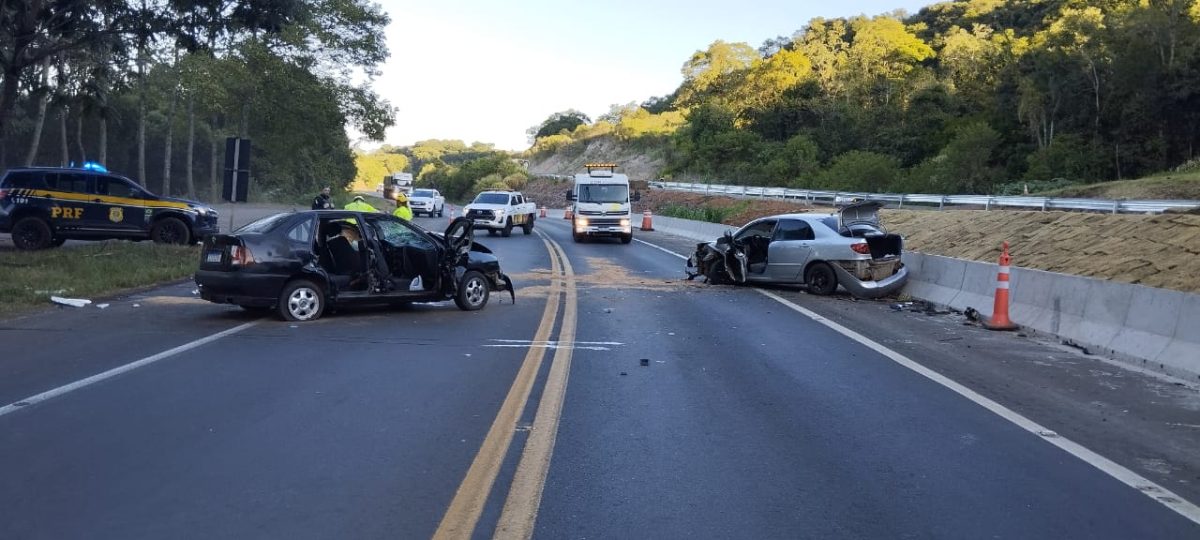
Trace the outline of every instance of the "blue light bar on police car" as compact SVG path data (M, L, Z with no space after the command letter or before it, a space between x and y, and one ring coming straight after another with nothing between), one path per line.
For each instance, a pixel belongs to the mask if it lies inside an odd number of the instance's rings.
M82 166L83 170L88 170L100 172L108 172L108 170L102 165L98 163L88 161L90 162L85 162Z

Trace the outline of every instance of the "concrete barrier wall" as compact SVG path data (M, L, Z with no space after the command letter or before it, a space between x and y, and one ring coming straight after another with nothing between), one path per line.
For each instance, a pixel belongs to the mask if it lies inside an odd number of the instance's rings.
M1010 318L1021 326L1070 340L1084 347L1175 375L1194 380L1200 377L1200 295L1084 277L1013 267L1010 278ZM992 315L998 267L994 264L909 252L903 256L910 269L910 280L905 289L910 296L961 310L972 307L988 318Z

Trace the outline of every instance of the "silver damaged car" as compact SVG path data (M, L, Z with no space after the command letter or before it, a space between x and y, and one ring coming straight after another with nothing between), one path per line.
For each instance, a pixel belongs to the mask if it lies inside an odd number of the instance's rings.
M700 243L688 261L686 270L689 280L702 275L709 283L766 283L807 285L810 292L821 295L833 294L841 286L854 296L865 298L882 297L898 291L905 283L908 273L901 260L903 241L899 235L887 233L880 223L878 213L881 204L874 202L865 202L848 206L833 214L787 214L765 217L750 222L735 232L728 232L714 242Z

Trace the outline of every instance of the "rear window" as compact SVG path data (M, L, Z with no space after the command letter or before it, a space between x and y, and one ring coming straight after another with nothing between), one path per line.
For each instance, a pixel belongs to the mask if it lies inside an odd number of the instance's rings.
M50 189L64 192L87 193L87 176L81 174L69 173L48 173L44 176L46 185Z
M5 176L2 182L3 187L13 189L21 188L28 189L44 189L45 185L42 179L42 173L38 171L18 171L12 172Z
M291 214L284 213L270 216L260 219L235 230L234 233L264 233L269 232L277 227L285 221Z

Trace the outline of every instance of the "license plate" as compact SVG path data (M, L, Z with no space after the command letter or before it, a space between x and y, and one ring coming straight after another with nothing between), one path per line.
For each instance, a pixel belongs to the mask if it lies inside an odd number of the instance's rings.
M215 251L213 252L208 252L206 255L206 263L220 263L222 259L223 254L219 251Z

